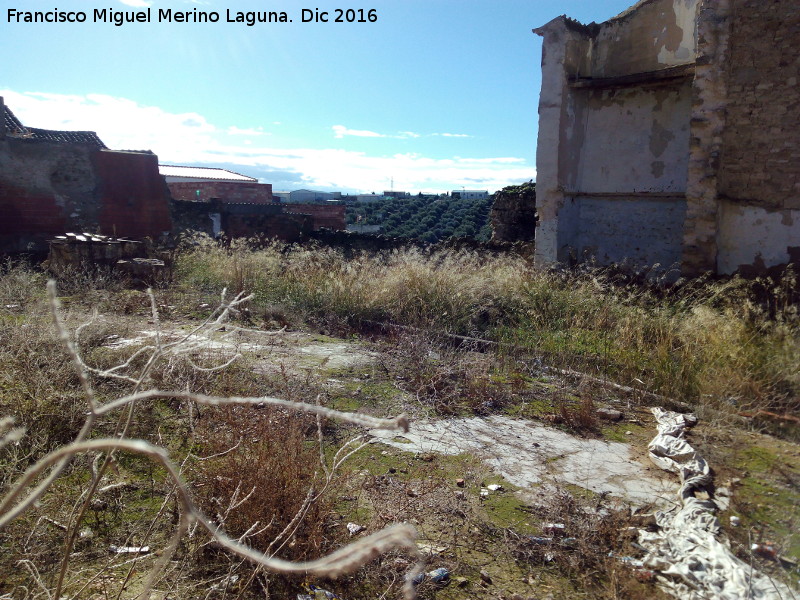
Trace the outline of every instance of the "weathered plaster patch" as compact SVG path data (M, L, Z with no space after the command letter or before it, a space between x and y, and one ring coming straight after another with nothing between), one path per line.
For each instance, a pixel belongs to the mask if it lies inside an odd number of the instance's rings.
M724 202L721 206L719 222L717 268L720 273L727 274L744 269L757 274L771 267L786 264L792 260L788 249L797 246L797 241L800 237L800 210L768 210L760 207Z
M661 64L671 65L684 63L694 59L695 51L694 24L697 7L697 0L673 0L672 5L672 12L666 25L664 33L659 40L657 37L654 45L659 48L658 59Z
M662 161L655 161L651 163L651 172L655 178L659 178L664 174L665 163Z
M660 35L656 38L655 43L656 47L661 47L673 53L679 49L683 40L684 36L683 28L677 22L677 16L673 7L672 16L663 15L667 18Z
M650 137L650 149L655 157L660 157L668 147L670 142L675 139L675 135L671 130L666 128L654 118L652 125Z

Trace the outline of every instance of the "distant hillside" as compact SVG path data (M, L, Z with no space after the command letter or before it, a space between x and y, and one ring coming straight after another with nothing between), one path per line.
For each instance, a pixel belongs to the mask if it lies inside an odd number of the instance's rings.
M413 196L409 198L380 200L368 203L359 203L348 206L346 216L347 224L372 225L381 225L380 233L387 236L419 239L428 242L437 242L451 237L470 238L481 240L489 240L491 236L489 216L494 197L475 200L463 200L457 197L447 196Z

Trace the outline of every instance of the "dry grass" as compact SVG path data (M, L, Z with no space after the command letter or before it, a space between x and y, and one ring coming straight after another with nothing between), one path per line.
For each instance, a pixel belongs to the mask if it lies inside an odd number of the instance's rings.
M537 272L519 255L491 256L477 252L444 250L428 253L415 249L373 255L363 254L349 260L333 249L271 246L253 251L245 243L226 249L205 243L179 255L176 269L180 284L195 288L228 286L255 290L254 304L303 315L306 320L355 325L369 319L415 326L438 332L477 336L505 342L510 353L534 353L552 367L573 368L623 384L689 402L697 407L741 411L765 409L781 412L797 410L800 393L800 319L797 310L797 277L790 269L778 280L695 280L662 287L649 280L632 280L609 271L589 269L577 272Z
M164 587L181 596L188 574L204 575L196 541L203 539L226 551L232 564L254 563L247 585L257 578L263 589L269 588L268 572L336 577L353 571L386 551L403 546L415 554L412 528L404 524L389 528L328 554L321 535L328 509L324 500L347 453L328 464L320 447L315 453L307 447L306 432L296 413L316 413L316 441L322 445L322 418L331 417L369 427L408 428L406 419L387 420L338 412L318 405L269 397L215 397L192 391L162 391L151 388L155 373L180 372L174 365L188 362L190 372L217 373L225 370L238 356L208 364L194 338L210 337L247 299L240 295L226 300L190 333L174 341L158 334L150 341L104 363L86 358L106 337L95 316L72 332L66 329L54 286L48 286L56 336L42 337L58 360L26 367L25 360L51 354L23 344L34 354L13 356L23 384L28 382L24 371L44 377L72 372L73 381L51 381L71 393L67 394L40 387L32 392L30 406L2 406L15 411L23 427L14 427L15 418L4 418L0 424L0 448L9 447L14 451L4 457L4 477L0 500L0 533L4 545L25 550L2 560L6 573L16 569L9 582L3 575L0 587L32 597L61 597L64 593L80 595L91 585L102 582L103 591L121 596L125 590L143 598ZM152 416L159 399L180 401L188 408L189 452L179 464L170 454L181 435ZM72 427L60 414L50 421L44 420L41 404L61 395L68 396L63 408L76 418ZM186 466L206 462L207 469L197 469L202 490L198 505L183 474ZM196 405L222 406L210 414L217 418L196 436ZM83 552L75 552L83 540L96 538L99 545L90 544L91 566L84 566ZM108 394L95 380L129 387L127 393ZM149 548L131 560L115 547ZM197 444L206 449L226 448L203 458L193 453ZM131 437L141 425L157 443ZM152 324L160 331L156 300L151 296ZM269 408L260 419L243 413L262 406ZM5 332L29 334L28 322ZM110 559L102 560L103 546L113 540ZM45 529L48 524L63 535L63 542ZM149 553L151 542L162 546L157 556ZM25 425L41 434L27 439ZM414 595L408 582L405 596Z
M544 531L535 536L512 535L509 540L518 561L541 566L546 570L558 572L573 582L578 589L594 598L634 598L665 599L670 597L656 587L653 572L637 566L632 557L639 554L632 544L636 540L635 531L629 510L618 506L601 496L581 498L565 490L556 490L549 505L533 507L533 513L544 525Z
M300 587L300 574L275 575L249 561L249 553L312 561L342 543L338 479L331 462L331 439L347 432L279 408L247 405L205 406L230 396L276 396L304 402L320 394L320 382L283 372L270 377L256 376L245 360L218 371L201 370L217 363L194 355L160 350L152 368L148 351L132 359L124 372L131 380L103 376L142 348L109 349L109 336L125 334L133 322L210 317L219 287L255 290L254 298L240 305L236 322L257 328L306 321L351 331L364 320L386 321L423 329L395 337L393 355L385 360L386 376L413 398L421 412L488 414L537 403L536 416L550 415L572 429L597 435L595 394L537 380L547 366L572 369L692 403L703 416L732 423L737 413L765 409L781 413L797 409L800 387L800 330L792 272L779 281L696 281L665 288L625 280L608 272L538 273L519 257L448 251L430 254L417 250L345 258L333 250L270 246L253 251L246 244L224 248L206 242L177 256L178 287L166 289L156 317L146 294L109 288L104 280L87 280L88 294L76 288L64 316L71 331L80 325L90 303L115 313L81 328L73 340L87 372L98 409L89 438L81 438L89 404L73 357L51 325L40 273L22 265L7 265L0 278L0 415L13 415L28 433L0 453L0 492L8 492L26 469L79 438L84 445L38 504L0 531L0 545L20 550L1 559L0 593L21 593L20 583L30 586L29 598L53 595L61 565L68 565L61 591L76 595L136 595L157 558L150 555L123 566L127 557L108 557L107 546L150 545L172 552L170 535L193 513L209 515L209 527L190 530L152 585L188 598L207 594L213 585L221 595L285 597ZM575 582L588 597L655 598L653 588L607 553L628 551L615 534L627 524L619 514L566 495L536 514L538 519L565 522L578 541L554 550L531 545L518 531L491 529L485 536L504 539L519 562ZM366 522L372 531L396 518L413 519L433 531L437 523L479 528L484 525L445 489L441 474L432 472L413 481L414 492L377 483L363 490L376 510ZM346 580L351 598L360 589L395 593L414 562L391 550L378 565ZM501 341L499 356L453 348L445 343L448 332ZM213 543L220 525L230 539L247 547L223 552ZM162 395L136 397L144 387L180 391ZM148 445L124 446L120 430ZM64 562L65 540L75 533L74 550ZM117 486L105 492L83 495L88 486ZM184 481L194 508L187 508L179 490ZM419 589L422 596L436 596L435 589ZM170 451L165 463L158 447ZM93 538L77 535L88 528Z

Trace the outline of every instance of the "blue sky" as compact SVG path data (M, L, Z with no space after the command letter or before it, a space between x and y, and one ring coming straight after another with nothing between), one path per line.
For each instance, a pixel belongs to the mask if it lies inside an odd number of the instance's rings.
M541 39L530 31L563 13L582 22L603 21L625 10L633 0L345 0L341 1L167 0L5 0L0 15L0 54L4 57L0 80L0 96L25 124L36 127L95 130L112 149L152 149L163 164L221 165L273 184L275 190L306 188L369 192L390 189L437 192L462 188L495 190L509 184L534 179L541 50ZM332 22L336 8L375 10L375 23L301 23L302 8L329 12ZM85 11L86 23L10 23L8 11L54 11ZM136 11L151 8L151 23L92 23L94 10ZM245 24L226 22L227 12L284 11L293 22ZM158 22L158 10L218 12L218 23Z

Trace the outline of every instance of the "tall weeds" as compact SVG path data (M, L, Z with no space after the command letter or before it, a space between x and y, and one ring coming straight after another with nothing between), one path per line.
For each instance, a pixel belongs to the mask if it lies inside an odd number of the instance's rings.
M513 351L535 353L553 366L575 368L681 400L746 410L764 408L784 411L797 408L800 389L800 318L797 311L796 275L789 269L781 280L701 279L666 287L626 280L611 272L592 268L576 273L535 271L525 259L514 255L497 256L468 251L408 249L377 254L362 254L348 260L336 249L270 246L254 250L243 243L226 248L205 243L179 255L176 268L181 285L191 288L227 286L254 290L256 305L277 306L311 320L336 320L353 324L369 319L432 329L441 332L483 337L506 343Z

